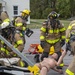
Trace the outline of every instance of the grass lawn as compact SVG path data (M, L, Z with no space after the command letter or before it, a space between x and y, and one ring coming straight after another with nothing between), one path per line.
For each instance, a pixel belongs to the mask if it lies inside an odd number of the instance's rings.
M32 29L37 29L41 28L42 24L45 20L46 19L31 19L30 22L31 23L27 26ZM70 22L71 21L65 20L60 20L64 25L66 28L67 28Z

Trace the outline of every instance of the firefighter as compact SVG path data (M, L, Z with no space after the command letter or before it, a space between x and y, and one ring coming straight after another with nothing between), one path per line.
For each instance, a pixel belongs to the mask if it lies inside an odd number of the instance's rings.
M26 34L29 38L30 36L30 32L32 35L32 31L30 31L27 27L28 16L30 15L30 11L28 10L23 10L21 14L21 16L16 17L13 21L13 25L14 25L16 29L15 34L16 32L15 37L15 39L18 41L16 42L18 47L17 48L22 52L24 48L26 42L25 37L25 32L26 30ZM19 44L23 44L24 45L19 45ZM21 38L22 39L19 38L20 36ZM16 45L15 44L15 46L16 46Z
M61 50L60 52L61 48L61 45L62 47L65 43L65 30L66 30L64 26L58 19L59 15L54 11L52 11L48 16L48 20L43 22L43 24L40 30L40 42L41 46L44 50L41 57L41 59L42 61L45 56L47 58L49 56L49 52L51 47L54 46L55 53L52 55L51 55L54 59L56 54L57 56L56 62L57 60L58 62L58 60L61 55Z
M6 11L2 11L4 12L1 12L1 21L2 21L0 26L2 26L0 28L0 34L5 37L7 40L7 33L5 33L5 30L1 30L2 29L3 29L8 26L10 22L8 14ZM0 55L1 59L2 57L6 57L5 52L7 52L6 48L6 44L1 40L1 44L0 51L1 57ZM5 35L3 35L3 34L4 34Z
M75 63L74 62L75 62L75 20L70 23L66 31L66 49L68 50L68 48L69 46L72 48L70 50L72 55L73 55L73 58L67 69L66 68L65 75L75 75L75 67L74 67L75 66ZM68 46L68 45L70 45Z
M26 28L26 24L27 26L26 22L28 21L28 16L30 15L30 11L28 10L23 10L21 14L21 16L15 17L14 18L12 22L13 26L15 26L16 29L15 32L14 36L15 40L13 39L15 42L13 43L17 49L21 52L23 51L25 44L26 40L25 42L25 33L24 35ZM13 51L12 54L13 56Z
M13 41L16 41L12 43L15 43L13 45L21 52L22 52L25 46L26 41L25 38L25 32L26 30L26 34L29 38L31 35L30 34L34 33L29 29L27 28L27 24L28 18L30 14L30 11L28 10L23 10L21 14L21 16L16 17L13 22L14 25L16 29L15 31L15 35L14 36L15 40ZM22 65L20 66L25 66L23 65L28 66L26 62L25 61L25 65L23 62L18 63ZM15 52L11 52L12 56L14 53Z

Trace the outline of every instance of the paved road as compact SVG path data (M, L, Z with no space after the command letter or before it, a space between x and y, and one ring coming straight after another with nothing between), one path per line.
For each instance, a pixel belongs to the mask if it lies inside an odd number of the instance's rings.
M24 53L27 49L28 50L30 44L37 44L38 43L39 45L40 41L39 39L40 31L39 29L33 29L34 33L30 38L26 37L26 44L25 46ZM71 61L72 60L72 56L67 55L70 53L68 52L64 59L64 63L68 65ZM55 74L59 75L63 75L65 74L60 74L52 70L50 70L47 75L57 75ZM34 55L27 55L27 57L31 62L35 63L33 59ZM64 73L65 71L67 67L68 66L64 66L63 69Z

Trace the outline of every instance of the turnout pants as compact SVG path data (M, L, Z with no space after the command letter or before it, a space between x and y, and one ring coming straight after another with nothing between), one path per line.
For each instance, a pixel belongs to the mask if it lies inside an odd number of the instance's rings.
M65 74L66 75L75 75L75 40L74 42L70 42L72 43L70 44L72 49L73 57L73 58L70 64L69 63L69 67L66 69Z

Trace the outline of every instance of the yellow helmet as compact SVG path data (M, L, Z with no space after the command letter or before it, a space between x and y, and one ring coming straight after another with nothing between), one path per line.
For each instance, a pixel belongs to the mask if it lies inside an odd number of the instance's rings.
M24 10L21 12L27 15L29 15L31 11L29 10Z

